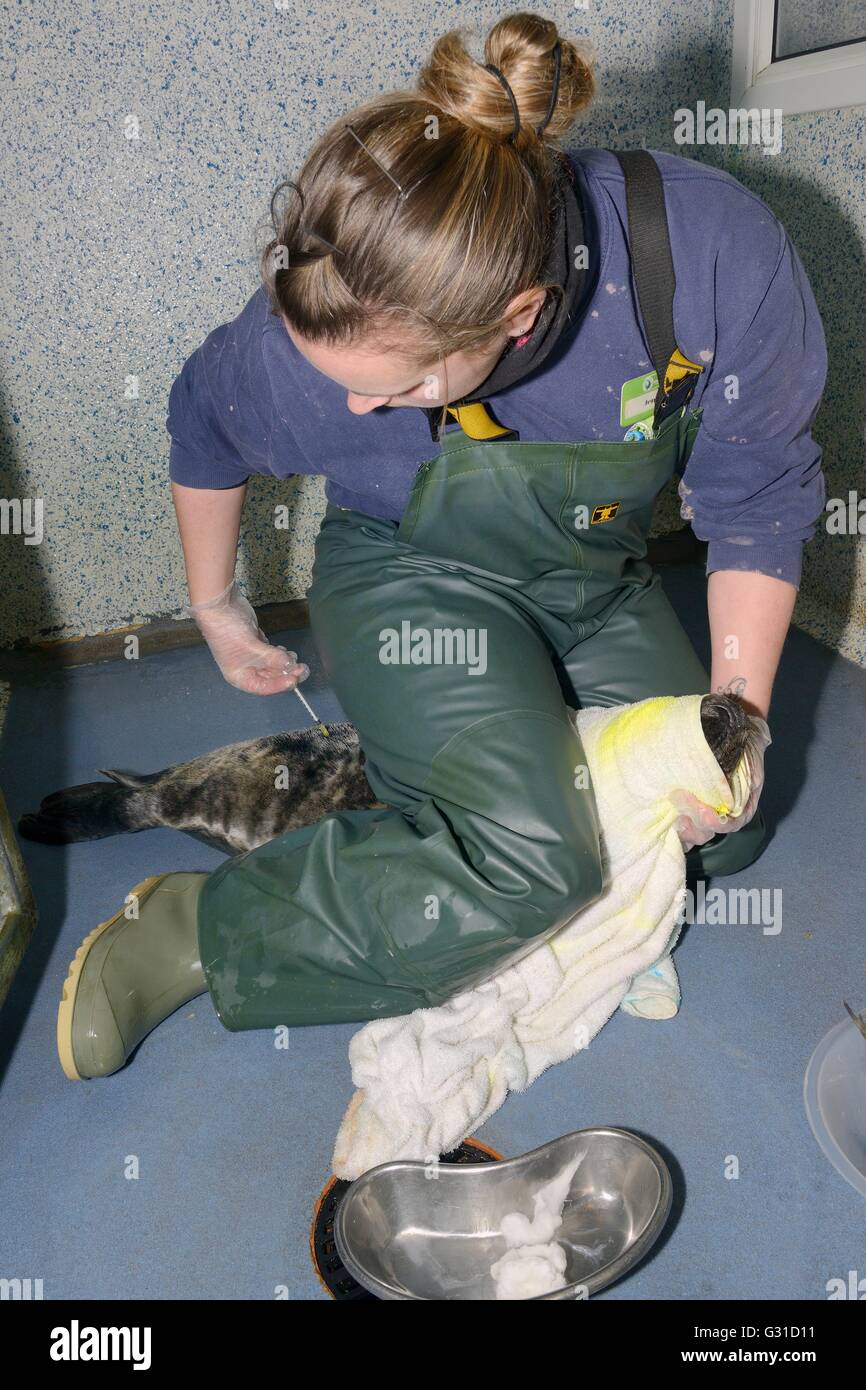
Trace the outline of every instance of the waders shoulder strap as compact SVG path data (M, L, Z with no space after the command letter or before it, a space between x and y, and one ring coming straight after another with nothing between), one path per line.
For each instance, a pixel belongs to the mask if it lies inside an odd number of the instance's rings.
M641 317L653 364L658 375L659 386L655 402L654 424L658 425L666 416L682 407L691 398L698 375L704 371L703 366L690 361L677 347L673 318L673 304L676 281L672 257L662 178L657 163L649 151L642 149L631 151L612 151L623 170L625 181L630 256Z

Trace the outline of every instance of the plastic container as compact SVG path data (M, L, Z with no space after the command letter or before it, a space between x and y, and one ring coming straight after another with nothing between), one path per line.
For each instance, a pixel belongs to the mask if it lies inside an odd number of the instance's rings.
M830 1030L815 1049L807 1068L804 1081L804 1102L810 1126L823 1152L837 1170L862 1196L866 1197L866 1040L851 1019L846 1019Z

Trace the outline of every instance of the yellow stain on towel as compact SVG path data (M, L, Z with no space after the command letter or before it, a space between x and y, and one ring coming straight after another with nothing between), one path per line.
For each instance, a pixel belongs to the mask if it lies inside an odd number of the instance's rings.
M595 752L600 764L609 764L617 759L629 756L629 744L639 743L658 733L667 719L671 706L677 702L678 697L668 696L647 700L625 708L621 714L610 721L598 736ZM717 786L710 791L688 788L701 802L713 808L718 815L730 815L732 808L728 803L714 801L719 792Z
M621 745L628 741L643 740L663 726L669 708L675 701L676 697L659 697L626 708L603 729L598 737L597 750L600 759L611 759Z

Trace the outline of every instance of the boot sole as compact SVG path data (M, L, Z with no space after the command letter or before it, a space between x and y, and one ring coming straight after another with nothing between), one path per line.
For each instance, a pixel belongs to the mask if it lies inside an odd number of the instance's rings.
M72 1030L74 1010L79 983L84 966L91 949L99 937L125 914L127 902L107 920L96 927L85 937L70 964L62 990L57 1021L57 1045L60 1063L67 1078L74 1081L89 1079L81 1075L76 1065L74 1056ZM167 875L162 874L147 878L130 890L128 896L141 896L164 879Z

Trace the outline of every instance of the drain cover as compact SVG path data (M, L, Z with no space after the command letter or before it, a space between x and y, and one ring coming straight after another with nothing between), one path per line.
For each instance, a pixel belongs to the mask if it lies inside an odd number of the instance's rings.
M317 1202L310 1235L310 1245L313 1264L320 1281L331 1296L337 1301L377 1301L374 1295L365 1289L345 1269L337 1250L333 1232L337 1207L351 1184L345 1180L332 1177L323 1190ZM440 1156L440 1162L464 1165L499 1161L503 1156L476 1139L470 1138L450 1153Z

